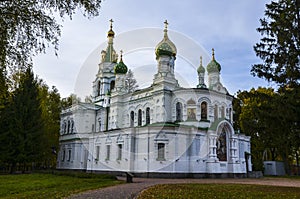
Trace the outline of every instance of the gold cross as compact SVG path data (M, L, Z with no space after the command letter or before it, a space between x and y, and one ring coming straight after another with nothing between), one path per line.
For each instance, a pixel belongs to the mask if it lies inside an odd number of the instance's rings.
M114 22L113 19L108 20L110 21L110 27L112 30L112 23Z
M165 25L165 29L167 29L168 23L166 19L164 23Z

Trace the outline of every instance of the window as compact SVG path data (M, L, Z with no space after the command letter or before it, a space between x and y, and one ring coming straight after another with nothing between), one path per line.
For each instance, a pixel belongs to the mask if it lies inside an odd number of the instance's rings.
M72 160L71 159L71 150L68 150L68 161Z
M97 90L97 96L100 96L101 83L102 82L98 81Z
M207 103L206 102L202 102L201 105L201 120L207 120Z
M216 121L218 118L218 105L215 105L214 110L214 120Z
M229 119L231 123L232 120L232 108L229 108Z
M110 86L110 90L113 90L115 87L115 81L111 81Z
M100 157L100 146L96 146L96 158L95 156L96 161L99 161Z
M74 121L72 119L71 124L71 132L69 133L74 133Z
M162 161L165 160L165 144L163 143L158 143L158 155L157 159L158 161Z
M134 111L131 111L130 116L130 127L134 127Z
M118 156L117 160L121 160L122 158L122 147L123 145L122 144L118 144Z
M150 124L150 109L148 106L146 109L146 124Z
M217 157L219 160L220 161L227 161L227 145L226 132L223 130L219 136L219 137L216 144L217 146Z
M182 121L182 103L178 102L176 104L176 121Z
M106 153L106 160L110 160L110 145L106 145L106 150L107 148Z
M66 132L66 123L64 121L62 124L62 134L65 134Z
M68 121L67 124L67 133L70 133L71 124L69 119Z
M225 118L225 109L223 105L221 108L221 118Z
M141 126L142 124L142 111L140 108L138 111L138 126Z
M62 159L60 160L64 161L65 159L65 150L63 150L62 155Z

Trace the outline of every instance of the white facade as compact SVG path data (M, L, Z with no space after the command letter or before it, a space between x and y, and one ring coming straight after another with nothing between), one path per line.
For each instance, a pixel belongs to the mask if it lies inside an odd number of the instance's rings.
M199 84L193 88L181 88L174 74L176 54L176 46L168 39L167 26L164 31L164 39L156 46L157 72L154 76L153 84L149 87L132 93L127 93L124 88L126 71L116 69L117 65L117 55L113 47L114 33L111 26L108 35L108 46L106 51L102 51L102 60L99 66L99 70L93 85L93 103L78 103L67 109L62 111L61 116L60 149L57 168L62 169L77 169L89 171L110 172L130 172L140 175L178 176L200 176L212 174L243 174L247 173L246 164L251 172L251 158L246 159L245 154L250 153L250 137L240 134L236 134L232 126L232 103L233 97L227 91L220 81L220 66L216 61L213 54L211 62L208 66L209 84L208 89L204 83L205 70L201 62L198 70Z

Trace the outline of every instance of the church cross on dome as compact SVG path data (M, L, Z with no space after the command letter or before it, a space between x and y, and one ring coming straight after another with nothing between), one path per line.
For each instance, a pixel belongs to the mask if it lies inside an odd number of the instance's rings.
M114 21L113 20L113 19L108 20L110 21L110 29L112 30L113 25L112 25Z
M167 30L168 25L168 21L166 19L164 23L165 25L165 29Z
M123 54L123 50L120 50L120 61L124 61L122 59Z

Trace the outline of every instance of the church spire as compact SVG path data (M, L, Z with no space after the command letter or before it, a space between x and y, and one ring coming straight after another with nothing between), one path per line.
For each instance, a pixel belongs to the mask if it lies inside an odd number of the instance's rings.
M117 60L117 55L113 47L113 39L115 35L114 31L113 30L113 22L115 22L111 19L109 20L110 24L110 28L107 34L108 41L108 45L106 50L105 53L104 62L116 62Z

